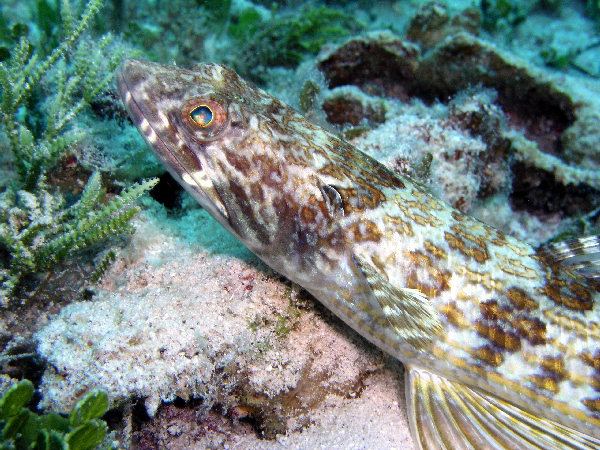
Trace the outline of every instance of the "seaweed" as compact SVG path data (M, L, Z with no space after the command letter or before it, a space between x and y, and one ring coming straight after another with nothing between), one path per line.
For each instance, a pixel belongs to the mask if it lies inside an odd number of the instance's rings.
M230 35L242 45L241 60L237 69L243 72L248 71L250 75L259 75L267 67L280 67L293 68L303 61L306 56L317 54L325 44L347 36L353 31L365 28L363 24L353 17L339 10L324 6L318 7L311 6L303 8L300 12L277 14L276 9L271 10L271 20L264 20L256 10L251 8L243 11L239 16L236 23L232 23L229 28Z
M519 0L481 0L480 6L483 14L483 25L487 30L492 31L506 26L513 27L523 22L527 17L527 12Z
M61 195L50 193L46 184L40 180L34 193L22 190L7 189L0 197L0 253L5 255L0 271L0 305L6 305L10 297L24 278L37 273L45 273L50 274L57 265L68 257L112 235L134 231L128 221L140 210L132 202L155 185L157 181L152 180L131 186L103 206L106 190L102 188L100 175L96 172L89 179L79 201L67 208ZM109 263L102 261L97 271L96 278L100 278Z
M59 13L60 3L55 4L46 0L36 0L36 12L35 16L37 20L37 26L41 33L41 37L39 40L39 46L45 55L49 53L60 44L60 11Z
M585 52L595 48L600 47L600 38L595 38L589 43L583 46L575 47L571 48L567 47L548 45L540 50L540 56L546 65L561 70L565 70L569 68L575 69L590 76L597 78L600 76L598 72L590 70L588 67L578 64L577 57Z
M210 24L217 29L221 31L225 29L225 26L228 21L230 17L231 4L231 0L221 0L217 1L211 0L196 0L196 3L200 6L204 7L207 12L211 18Z
M39 415L26 408L34 393L34 385L28 380L22 380L10 388L0 399L0 448L17 450L26 449L54 450L52 449L90 450L99 446L103 441L106 434L107 423L100 419L106 412L108 408L108 396L105 391L97 389L90 392L74 406L68 418L52 412L44 415Z
M34 274L45 273L50 274L66 258L110 236L131 230L130 220L139 208L133 205L133 201L154 185L154 180L134 185L104 204L106 191L102 186L99 173L91 175L78 201L69 206L60 192L49 184L47 175L65 158L71 148L84 134L83 130L76 131L73 126L74 118L83 111L98 94L104 91L113 78L113 73L121 57L118 53L109 56L104 53L112 40L112 35L105 35L92 43L81 38L102 5L102 0L89 0L79 18L74 17L69 0L62 0L60 9L61 21L61 40L45 57L45 50L33 46L25 36L21 36L8 59L0 63L0 127L6 138L6 148L13 156L12 164L17 173L15 179L0 194L0 306L6 306L22 282Z
M79 40L102 4L102 0L90 0L78 22L73 17L67 0L63 0L62 16L63 38L60 44L40 61L40 50L36 51L26 37L22 36L13 50L9 59L0 63L0 121L16 163L19 176L25 189L33 189L39 177L53 167L65 153L67 148L81 136L69 130L67 126L82 109L112 81L112 71L116 68L118 58L112 57L108 64L111 74L99 74L95 64L95 59L90 57L89 48ZM48 110L42 113L39 108L31 108L28 102L33 98L43 97L40 86L41 81L52 69L54 73L54 95L47 94ZM98 44L98 52L103 51L113 38L108 35L102 38ZM66 56L73 60L67 68ZM67 73L72 67L75 73Z

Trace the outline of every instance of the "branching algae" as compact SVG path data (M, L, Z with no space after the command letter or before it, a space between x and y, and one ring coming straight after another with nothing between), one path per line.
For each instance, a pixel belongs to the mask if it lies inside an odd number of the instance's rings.
M63 197L50 186L46 176L64 157L70 147L81 138L83 131L75 131L72 126L73 119L114 79L112 73L120 58L120 54L108 56L101 54L113 38L109 35L104 35L93 49L81 38L102 5L102 0L90 0L79 18L74 17L69 0L62 0L61 9L62 41L43 58L41 50L35 49L23 35L7 60L0 63L0 123L9 148L2 150L11 152L17 176L0 194L0 305L5 305L25 278L34 274L48 272L67 257L111 235L132 230L128 222L138 209L132 202L157 182L148 181L132 186L103 205L106 192L102 187L100 174L92 174L80 198L75 204L68 206ZM105 70L99 70L96 63L102 58ZM51 94L41 88L43 82L50 86ZM44 103L44 108L39 107L33 100Z

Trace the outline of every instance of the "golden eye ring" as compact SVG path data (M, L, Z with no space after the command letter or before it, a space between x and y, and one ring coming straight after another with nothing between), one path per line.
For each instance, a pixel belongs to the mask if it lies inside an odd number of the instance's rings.
M226 107L223 103L210 98L195 98L186 102L181 112L181 119L190 133L196 138L200 140L205 140L214 138L226 125L228 120Z

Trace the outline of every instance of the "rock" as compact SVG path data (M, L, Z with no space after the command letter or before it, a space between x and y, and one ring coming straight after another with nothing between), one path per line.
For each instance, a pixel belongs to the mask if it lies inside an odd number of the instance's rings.
M74 303L66 307L37 334L38 351L48 363L39 388L42 398L40 407L67 413L83 392L96 387L106 389L114 406L143 398L149 417L155 416L162 404L179 400L200 402L199 410L207 413L215 405L232 417L252 419L265 437L292 432L313 423L313 414L322 409L327 398L358 398L365 388L363 380L383 367L385 357L302 291L283 280L258 260L202 210L194 209L178 220L169 219L156 207L138 217L134 239L104 279L103 287L91 301ZM167 432L177 436L176 427Z
M427 11L435 17L419 28L415 19L409 35L425 48L425 52L417 45L389 32L371 32L348 40L337 47L329 49L318 57L317 66L329 81L331 89L354 86L381 102L395 99L405 102L419 100L430 106L439 101L446 105L454 97L478 86L496 91L496 99L487 106L489 113L480 108L476 114L457 112L453 119L459 127L481 138L487 146L486 157L490 162L508 164L508 155L532 171L545 172L560 185L584 185L579 192L584 198L577 204L586 209L578 213L589 211L598 205L600 182L600 173L597 169L600 140L600 102L596 93L566 76L558 76L499 49L494 45L451 24L453 20L435 3ZM485 178L481 192L484 196L496 192L503 182ZM556 205L568 202L565 190L553 189L551 201ZM436 26L444 30L444 37L433 43L431 35ZM490 167L487 172L492 178L497 171ZM344 120L344 111L340 118L330 117L331 121ZM536 214L541 209L533 208L529 213ZM423 33L415 32L418 27Z

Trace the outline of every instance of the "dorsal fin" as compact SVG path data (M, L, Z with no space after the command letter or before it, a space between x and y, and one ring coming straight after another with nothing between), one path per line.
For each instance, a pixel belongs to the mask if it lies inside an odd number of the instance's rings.
M355 254L354 259L357 265L365 277L385 315L390 325L401 338L420 350L426 349L441 335L443 330L438 313L429 298L424 294L416 289L402 288L395 286L387 280L385 274L365 257Z
M541 418L527 412L513 405L478 389L454 382L424 370L406 367L406 393L411 433L417 447L423 450L456 450L460 449L515 450L599 450L600 440L547 419Z
M546 245L540 247L539 252L551 262L555 261L576 272L580 275L587 278L600 278L600 236L595 235Z

